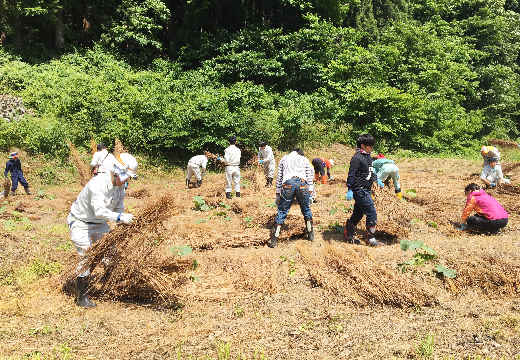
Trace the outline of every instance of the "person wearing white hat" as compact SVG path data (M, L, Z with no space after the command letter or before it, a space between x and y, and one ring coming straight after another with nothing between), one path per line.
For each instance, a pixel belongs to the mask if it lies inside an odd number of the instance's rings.
M492 146L482 146L481 151L481 155L483 158L483 167L489 165L489 159L493 158L496 159L497 166L501 168L500 159L500 153L498 149L496 147Z
M85 308L91 308L97 305L88 299L87 293L89 282L90 269L84 269L86 259L85 252L105 234L110 231L108 220L121 224L132 224L134 216L124 212L125 183L132 179L137 179L136 171L138 166L137 160L131 155L125 152L116 158L112 170L108 173L101 173L91 179L82 190L71 207L67 220L72 243L75 245L81 260L76 270L76 304Z
M332 159L328 159L323 157L319 157L313 159L311 163L314 169L316 183L320 183L320 179L322 184L327 184L327 179L333 179L330 173L330 169L334 166L334 162ZM325 170L326 172L327 175L325 175Z

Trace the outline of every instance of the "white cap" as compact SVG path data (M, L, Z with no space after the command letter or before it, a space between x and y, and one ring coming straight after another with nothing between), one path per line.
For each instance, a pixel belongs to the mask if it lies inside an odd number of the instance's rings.
M334 167L334 161L331 159L329 159L329 161L332 167L333 165Z

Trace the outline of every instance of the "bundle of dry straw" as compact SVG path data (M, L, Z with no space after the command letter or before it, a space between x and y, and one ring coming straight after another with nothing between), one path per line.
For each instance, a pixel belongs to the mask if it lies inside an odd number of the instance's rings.
M74 164L78 171L79 176L80 178L80 182L82 186L85 186L91 178L90 168L82 161L79 153L77 149L72 143L68 142L68 145L70 149L73 159Z
M11 180L10 182L9 178L5 178L3 185L4 197L8 197L9 194L11 189Z
M95 268L99 268L92 278L93 294L108 298L125 298L132 297L161 299L164 303L169 303L177 299L175 290L188 279L184 271L190 267L192 259L179 257L171 254L164 246L164 230L161 226L165 219L180 212L180 208L176 203L172 193L166 193L137 214L132 224L119 226L105 236L88 250L85 266L93 272ZM65 282L70 283L75 276L75 268L71 268L66 274ZM103 262L104 266L97 266Z

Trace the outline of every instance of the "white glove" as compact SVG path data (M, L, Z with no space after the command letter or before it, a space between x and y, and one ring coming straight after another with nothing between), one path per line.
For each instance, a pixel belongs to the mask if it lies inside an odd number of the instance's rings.
M122 213L119 218L119 222L121 222L125 224L131 224L133 222L134 218L134 216L132 214Z

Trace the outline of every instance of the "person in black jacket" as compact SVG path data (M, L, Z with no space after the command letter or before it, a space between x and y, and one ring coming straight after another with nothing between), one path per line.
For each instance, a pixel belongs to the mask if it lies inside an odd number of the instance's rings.
M366 215L366 236L367 244L374 246L382 246L386 244L375 240L375 228L377 221L377 215L371 191L373 182L376 181L380 187L384 187L383 182L377 178L373 170L371 153L375 144L375 138L369 134L363 134L358 137L357 142L356 154L351 159L347 182L348 190L346 197L347 200L355 199L354 209L350 219L346 222L344 234L348 242L352 243L359 244L359 240L354 238L354 229L357 225L364 215Z
M10 160L6 162L5 175L6 180L9 172L11 173L11 178L12 184L11 191L11 195L15 195L15 192L18 186L18 182L20 182L28 195L32 195L29 189L29 185L25 178L24 178L20 160L19 159L19 155L15 152L10 153Z

